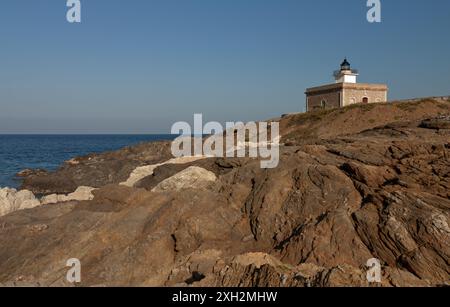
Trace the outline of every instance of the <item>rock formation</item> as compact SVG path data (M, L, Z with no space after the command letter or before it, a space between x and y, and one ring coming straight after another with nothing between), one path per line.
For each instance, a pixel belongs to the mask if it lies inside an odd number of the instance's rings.
M4 188L0 190L0 216L3 216L9 213L20 210L33 208L39 206L40 204L39 200L36 199L33 193L27 190L18 191L14 189Z
M89 187L83 187L77 187L76 191L67 195L63 195L53 194L46 196L45 196L41 199L41 203L42 205L53 204L64 202L75 201L84 201L91 200L95 197L94 196L92 192L96 189L95 188Z
M42 197L39 201L31 191L23 190L18 191L14 189L6 188L0 189L0 216L3 216L13 212L37 207L41 205L55 204L64 202L77 201L83 201L92 200L95 196L91 193L96 189L89 187L79 187L76 191L67 195L55 194L49 195Z
M202 189L206 188L216 181L217 179L215 174L211 172L200 167L195 166L191 166L171 177L160 182L156 187L151 190L154 192L174 191L178 192L187 189Z
M147 144L113 153L80 158L54 173L34 175L25 179L24 185L34 191L53 193L72 193L79 186L93 186L93 199L39 206L33 209L13 212L0 218L0 284L69 285L65 279L65 261L70 258L79 258L82 265L82 285L140 286L371 286L366 277L367 259L378 258L382 267L382 286L433 286L450 285L450 133L449 125L450 102L426 100L408 103L351 106L347 108L284 116L280 123L281 132L280 163L276 169L261 169L258 158L205 158L178 164L167 163L167 145L161 144L162 150ZM136 171L130 176L136 168L151 165L145 172ZM132 177L132 184L120 185ZM57 178L64 178L64 182L56 183Z
M87 186L97 188L109 184L118 184L127 180L133 170L141 166L151 165L163 162L172 158L170 150L170 142L152 142L122 149L117 151L100 154L92 154L87 156L74 158L62 165L58 171L45 174L32 174L24 178L21 189L27 189L31 191L36 195L63 194L68 194L74 192L79 186Z
M174 158L169 160L162 163L155 164L151 165L147 165L139 167L133 170L128 179L120 184L125 186L132 187L139 181L144 178L152 175L155 169L161 166L169 164L184 164L202 159L206 158L202 156L193 156L191 157L186 157Z

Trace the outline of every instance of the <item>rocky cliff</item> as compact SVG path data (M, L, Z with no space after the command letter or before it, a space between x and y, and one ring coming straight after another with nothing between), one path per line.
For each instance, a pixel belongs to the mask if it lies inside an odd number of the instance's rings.
M66 285L66 259L79 258L82 265L82 285L170 286L369 286L365 266L368 259L377 258L382 263L382 286L410 286L449 285L450 279L450 101L429 99L403 103L352 106L348 108L284 116L280 121L283 145L280 149L280 165L274 169L261 169L258 159L238 159L204 158L170 163L170 145L166 143L145 144L115 152L72 159L54 173L30 173L22 186L36 194L71 194L80 186L88 187L93 196L82 200L63 198L58 203L42 204L34 208L12 212L0 218L0 282L4 285Z

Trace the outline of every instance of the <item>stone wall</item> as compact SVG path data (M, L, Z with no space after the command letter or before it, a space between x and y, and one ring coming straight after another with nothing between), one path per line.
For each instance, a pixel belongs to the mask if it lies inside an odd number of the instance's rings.
M323 101L325 102L325 106L324 108L336 108L340 107L340 97L341 93L338 89L337 91L315 95L308 96L307 99L308 111L312 111L316 109L320 109L323 108L321 103Z
M343 106L346 106L357 103L362 103L364 98L368 98L368 103L379 103L387 101L387 89L368 89L360 88L362 89L352 88L344 88L343 93Z

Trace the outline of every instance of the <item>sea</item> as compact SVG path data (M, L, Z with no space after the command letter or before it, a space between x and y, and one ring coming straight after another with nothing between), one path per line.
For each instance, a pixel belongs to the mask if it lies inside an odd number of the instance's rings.
M99 153L121 149L121 148L146 142L165 140L172 140L176 137L172 135L159 134L161 135L151 134L153 135L0 135L0 188L5 187L18 188L21 182L15 175L20 171L26 169L45 169L51 171L56 170L63 162L75 157L86 155L92 153Z

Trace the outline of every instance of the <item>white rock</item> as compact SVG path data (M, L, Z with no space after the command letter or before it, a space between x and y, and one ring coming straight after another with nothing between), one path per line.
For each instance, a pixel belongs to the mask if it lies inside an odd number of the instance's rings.
M70 194L66 195L60 195L54 194L46 196L41 199L41 202L43 205L61 203L61 202L76 201L84 201L91 200L95 197L92 193L92 192L97 189L91 187L79 186L76 191Z
M168 164L184 164L188 163L207 158L206 156L190 156L186 157L174 158L165 162L157 164L144 166L136 168L130 175L126 181L119 184L125 186L132 187L139 181L145 177L153 175L154 170L158 167Z
M218 179L215 174L203 168L192 166L159 183L152 191L156 192L171 191L178 191L191 188L198 189L205 188Z
M72 193L67 195L67 201L73 201L75 200L80 201L84 201L91 200L95 197L94 196L92 192L97 189L95 188L83 186L81 186L77 188L75 192Z
M14 189L6 188L0 189L0 217L19 210L34 208L41 205L53 204L70 201L84 201L91 200L95 197L92 193L96 188L80 186L74 193L66 195L60 195L54 194L43 197L39 202L31 191L25 190L18 191Z
M50 204L58 203L58 195L56 194L50 194L52 195L45 196L41 198L41 202L43 205Z
M0 189L0 217L18 210L28 209L36 207L40 205L40 201L35 198L34 194L30 191L26 190L18 191L14 189L6 188L2 188L4 189Z

